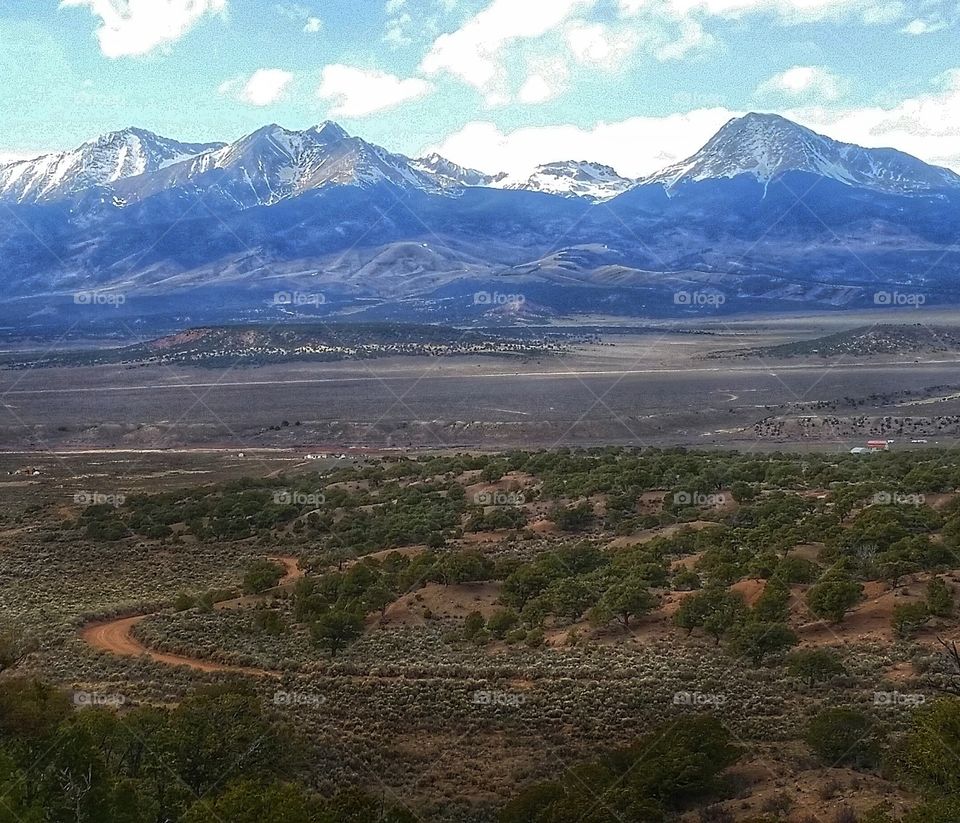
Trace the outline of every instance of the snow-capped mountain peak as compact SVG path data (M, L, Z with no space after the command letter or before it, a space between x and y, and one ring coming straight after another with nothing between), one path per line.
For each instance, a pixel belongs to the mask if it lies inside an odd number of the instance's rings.
M891 149L868 149L831 139L778 115L751 113L728 122L694 155L643 180L644 184L659 183L671 189L681 184L749 175L766 184L787 172L805 172L829 178L845 184L898 194L910 194L960 186L960 176L948 170L927 164L907 154Z
M106 186L127 178L161 170L181 161L220 147L221 143L201 144L184 143L157 135L144 129L130 128L105 134L84 143L75 150L48 154L33 159L0 166L0 198L23 202L35 202L67 197L97 186Z
M338 124L332 121L326 121L310 129L306 132L311 135L316 141L331 143L338 142L341 140L349 139L350 135Z
M436 152L425 157L412 160L411 165L416 169L437 179L440 184L449 187L480 187L491 186L505 178L506 174L489 175L477 170L463 167L445 158Z
M584 161L561 161L538 166L531 175L510 176L497 183L496 187L505 189L535 191L572 198L578 197L597 202L605 201L613 198L635 185L635 181L621 176L610 166Z
M177 164L158 175L125 181L118 189L125 201L142 200L161 191L195 186L214 187L228 201L241 208L262 205L272 205L286 199L329 186L347 186L364 188L384 183L440 194L444 186L432 176L420 171L408 159L350 135L337 124L327 122L303 131L293 131L274 124L263 127L228 145Z

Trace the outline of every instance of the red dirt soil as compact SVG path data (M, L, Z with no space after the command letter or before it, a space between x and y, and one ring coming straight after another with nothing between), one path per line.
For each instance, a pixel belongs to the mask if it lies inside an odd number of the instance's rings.
M133 635L134 627L155 613L150 613L89 624L81 630L81 637L92 648L118 656L131 657L145 656L155 662L170 666L184 666L197 671L234 673L258 677L278 677L279 673L260 669L223 664L208 660L153 651ZM281 564L285 567L285 574L276 588L271 591L289 588L304 575L295 558L285 557L269 558ZM250 596L216 604L218 609L229 609L258 602L263 596Z

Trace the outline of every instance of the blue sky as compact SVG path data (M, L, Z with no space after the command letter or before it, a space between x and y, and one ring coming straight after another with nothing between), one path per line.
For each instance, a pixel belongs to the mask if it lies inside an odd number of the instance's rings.
M891 145L960 170L960 0L353 0L0 0L0 69L7 80L0 89L0 157L71 148L100 133L134 124L182 140L232 140L270 121L297 129L331 118L370 141L412 155L436 148L457 161L489 170L519 171L539 160L592 159L611 163L627 174L644 173L694 151L725 119L748 110L780 111L835 137L869 145Z

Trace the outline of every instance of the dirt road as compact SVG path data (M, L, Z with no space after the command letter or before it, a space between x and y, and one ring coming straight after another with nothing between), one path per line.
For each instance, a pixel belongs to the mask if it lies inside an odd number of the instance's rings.
M81 630L81 637L92 648L119 656L130 657L145 656L155 662L174 667L183 666L197 671L234 673L258 677L279 677L280 673L269 670L223 664L210 660L153 651L132 634L136 626L155 613L150 613L89 624ZM268 558L282 564L286 573L276 588L270 592L288 589L304 576L296 558L288 557ZM216 609L228 609L257 604L265 595L258 595L239 598L217 604Z

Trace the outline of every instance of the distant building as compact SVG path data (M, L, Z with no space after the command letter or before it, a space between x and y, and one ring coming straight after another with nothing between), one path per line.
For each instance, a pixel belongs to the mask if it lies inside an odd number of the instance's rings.
M850 454L855 455L860 455L867 454L871 453L871 449L863 447L856 447L851 449Z
M887 451L889 448L889 444L887 440L872 440L867 443L868 448L873 451Z

